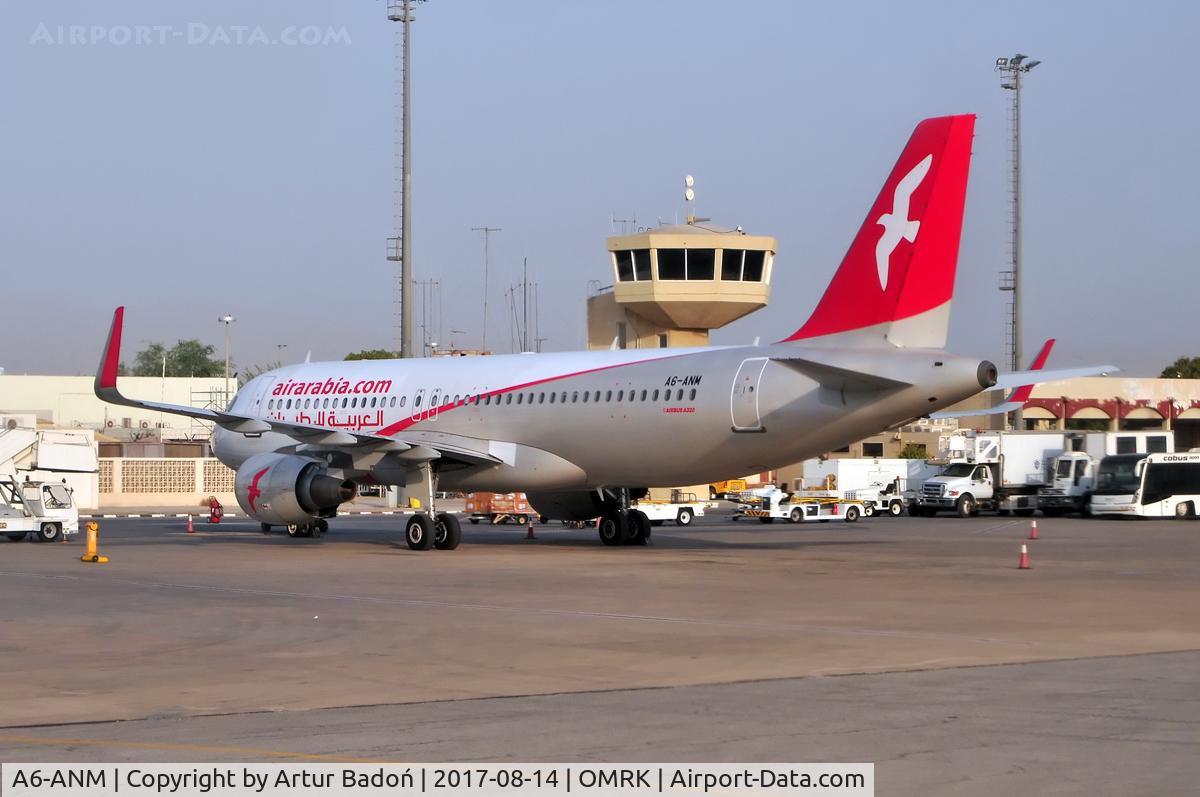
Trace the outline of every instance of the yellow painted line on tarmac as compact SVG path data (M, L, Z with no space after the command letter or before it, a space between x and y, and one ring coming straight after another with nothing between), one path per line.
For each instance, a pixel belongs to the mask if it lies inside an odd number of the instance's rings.
M0 743L50 747L68 747L81 746L137 750L159 750L222 754L255 757L283 758L310 761L326 761L346 763L388 763L382 759L371 759L233 746L217 746L182 743L159 743L110 740L43 737L16 735L0 735Z

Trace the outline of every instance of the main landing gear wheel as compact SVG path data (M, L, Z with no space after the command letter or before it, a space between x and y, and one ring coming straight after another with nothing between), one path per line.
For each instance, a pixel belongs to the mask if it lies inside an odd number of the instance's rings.
M626 515L618 511L607 511L600 519L598 530L599 536L602 543L609 546L618 546L626 544L629 536L629 521Z
M628 513L629 517L629 534L627 540L627 544L632 545L644 545L648 543L651 535L651 524L647 515L639 510L632 510Z
M327 533L329 529L329 524L323 517L315 521L310 527L310 534L315 537L319 537Z
M408 547L412 550L426 551L433 547L435 539L435 524L426 514L415 514L408 519L405 528L405 536Z
M61 533L61 527L55 523L42 523L37 532L37 536L40 541L45 542L52 542L58 539Z
M676 520L678 526L686 526L690 525L693 519L693 511L689 508L681 508L679 511Z
M434 528L434 546L439 550L455 550L461 542L461 526L456 516L444 513L438 515Z

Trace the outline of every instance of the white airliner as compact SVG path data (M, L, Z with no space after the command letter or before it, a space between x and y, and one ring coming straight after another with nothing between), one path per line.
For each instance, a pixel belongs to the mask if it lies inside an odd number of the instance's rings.
M947 407L981 391L1061 378L1057 372L1018 373L999 380L994 364L943 352L952 298L975 117L967 115L928 119L917 126L820 302L803 327L777 344L762 345L297 364L260 375L241 388L225 412L126 398L116 388L123 310L118 307L95 382L96 395L107 401L213 421L215 455L236 471L236 494L242 509L265 525L287 525L292 533L320 533L361 481L423 489L427 510L406 519L406 541L412 549L456 548L461 534L456 517L434 510L435 490L527 491L533 508L553 519L599 519L599 536L605 544L645 543L651 532L647 517L629 506L630 493L651 486L703 483L784 466Z

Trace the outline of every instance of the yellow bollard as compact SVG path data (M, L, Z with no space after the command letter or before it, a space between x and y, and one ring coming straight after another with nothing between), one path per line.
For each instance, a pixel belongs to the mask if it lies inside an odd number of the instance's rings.
M86 534L86 549L85 553L81 558L81 562L96 563L106 563L110 560L107 557L99 555L97 551L99 531L98 523L94 521L90 521L85 524Z

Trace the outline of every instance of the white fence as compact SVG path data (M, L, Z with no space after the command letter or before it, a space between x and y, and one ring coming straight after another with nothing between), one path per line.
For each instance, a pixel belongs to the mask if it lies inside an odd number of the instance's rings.
M100 458L99 462L98 485L100 507L155 506L195 506L214 494L225 506L236 504L233 493L235 472L215 458Z

